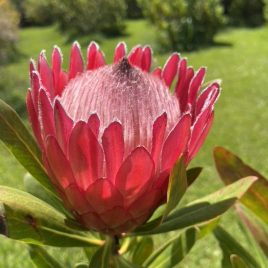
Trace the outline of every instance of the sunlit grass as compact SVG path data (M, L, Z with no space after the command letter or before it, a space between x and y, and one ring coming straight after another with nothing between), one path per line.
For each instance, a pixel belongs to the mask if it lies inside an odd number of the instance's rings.
M192 165L201 165L206 167L199 179L189 191L185 199L190 200L211 192L222 185L213 167L212 148L216 145L224 146L241 156L244 160L261 171L264 175L268 175L268 129L267 125L268 119L268 70L268 28L261 28L252 30L246 29L229 30L217 36L215 46L192 53L185 53L181 55L188 58L189 64L197 68L202 65L208 66L207 81L212 79L219 78L223 81L222 86L223 90L216 108L215 122L208 138ZM46 49L48 56L55 43L61 47L63 52L66 67L70 46L65 37L59 34L54 27L43 28L29 28L21 31L18 46L21 56L18 61L7 66L4 71L5 77L0 75L0 82L5 78L9 86L4 94L13 94L19 99L24 99L25 92L28 86L28 66L27 62L30 57L36 58L41 49ZM127 35L122 37L106 39L101 41L101 46L108 60L111 61L113 49L118 41L125 40L129 48L138 43L151 44L153 48L157 47L154 43L154 31L143 21L128 22ZM183 264L183 268L202 267L219 267L219 252L214 241L211 237L208 241L201 241ZM27 256L26 248L23 244L10 242L1 237L0 242L0 267L10 268L19 267L32 267ZM22 178L25 171L4 148L0 145L0 184L8 185L13 187L22 188ZM69 253L73 251L64 252L65 267L71 267L75 260L81 259L80 255ZM168 55L155 55L154 65L161 65ZM232 215L228 214L224 219L226 227L231 226L232 230L236 227L231 223ZM84 53L86 49L86 38L80 40Z

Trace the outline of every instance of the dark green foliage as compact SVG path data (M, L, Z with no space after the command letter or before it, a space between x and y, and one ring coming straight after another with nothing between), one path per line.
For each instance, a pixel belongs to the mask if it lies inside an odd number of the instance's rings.
M223 0L224 8L225 8L225 12L229 17L229 21L231 25L238 26L247 26L254 27L262 25L265 21L264 8L265 10L265 0L231 0L233 1L227 0Z
M151 1L147 0L139 0L146 16L157 29L159 33L159 44L163 47L161 48L176 50L191 50L201 46L209 44L213 42L213 38L224 23L223 10L218 0L210 0L206 1L200 0L170 0L166 1L156 0Z
M124 0L66 0L62 1L58 0L53 0L54 2L55 16L61 30L70 34L71 36L89 34L99 32L103 33L107 35L116 35L121 34L124 29L123 19L125 15L126 9L126 5Z
M27 24L32 25L41 25L39 26L47 25L51 24L54 20L55 17L53 13L53 1L51 0L38 0L40 1L32 0L24 0L23 3L23 7L25 16L25 20Z
M139 5L138 6L138 1L136 0L124 0L126 1L127 9L127 18L134 19L142 18L143 14L142 15L142 11Z
M20 16L20 24L22 27L29 26L40 26L49 25L53 22L55 17L53 11L53 4L55 4L54 0L37 0L39 1L33 0L10 0L13 5L16 9Z

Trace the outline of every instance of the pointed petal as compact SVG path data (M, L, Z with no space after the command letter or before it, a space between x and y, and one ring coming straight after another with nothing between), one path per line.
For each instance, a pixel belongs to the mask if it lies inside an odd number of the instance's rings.
M58 95L62 95L61 94L66 85L68 81L68 76L66 72L62 71L60 73L59 82L58 91L59 89L58 94Z
M41 85L40 77L38 72L37 71L33 71L31 74L31 89L32 89L31 91L33 103L36 110L38 109L38 100L39 92Z
M49 163L46 153L46 141L44 141L44 151L42 153L42 162L46 170L49 177L50 181L57 192L57 193L61 193L59 194L64 195L62 194L64 190L64 189L60 183L60 182L56 177Z
M205 72L206 72L206 68L202 67L196 73L192 79L189 86L188 103L191 105L193 105L195 101L199 90L204 80Z
M192 127L191 136L188 147L189 155L197 142L202 134L211 117L211 115L213 112L213 107L215 99L211 98L207 103L205 107L200 113L196 119Z
M139 44L138 46L134 47L130 52L128 56L129 63L134 66L136 66L140 68L141 68L142 54L142 48Z
M30 59L29 66L29 76L31 77L32 72L35 71L36 71L35 64L34 60L32 59Z
M152 148L151 154L155 164L157 167L159 164L160 154L163 146L163 142L165 134L167 122L167 115L168 114L164 113L156 119L153 125Z
M79 214L83 214L91 212L95 211L94 210L90 205L86 198L86 196L85 192L80 189L76 183L73 183L66 187L64 191L70 204L71 205L73 210L74 210Z
M51 103L47 94L45 91L46 90L41 89L39 95L39 110L38 114L40 122L41 129L43 137L43 141L48 135L52 135L55 136L55 129L54 122L53 111Z
M60 82L61 70L62 58L62 54L60 50L57 46L55 46L52 52L51 59L52 70L53 78L53 82L55 91L55 95L59 95L61 93Z
M87 70L93 70L98 68L104 65L105 63L105 61L103 55L99 50L99 46L95 42L91 42L88 47L87 52Z
M71 171L70 165L57 142L55 137L51 136L48 136L46 142L46 154L48 161L49 164L53 173L57 179L60 185L64 188L68 187L71 184L75 181L72 170Z
M118 43L115 49L114 53L113 62L116 63L122 58L126 55L126 44L123 42L119 42L121 43Z
M94 114L90 115L90 116L88 120L88 123L87 123L89 127L95 136L97 138L99 134L100 121L98 116L97 114Z
M152 58L152 49L148 46L147 46L142 49L142 56L141 69L144 71L149 72L150 70Z
M95 57L94 69L96 69L105 65L105 61L103 53L101 51L97 51Z
M58 142L63 151L63 152L67 153L67 147L71 131L73 126L73 122L66 113L59 100L56 100L54 107L54 119L55 123L56 135Z
M87 70L91 70L95 69L95 58L97 51L98 53L99 48L98 44L94 42L91 42L88 47L87 52Z
M139 147L132 151L132 152L126 159L123 163L118 172L116 177L115 184L121 193L125 196L125 200L127 204L128 204L140 195L152 182L151 178L154 170L154 165L150 155L144 147Z
M181 59L179 63L178 72L178 77L177 82L175 88L175 93L178 99L180 100L184 92L182 92L184 82L186 77L187 69L187 64L186 59Z
M178 70L179 56L177 53L173 53L167 60L163 68L162 74L162 78L163 78L165 82L168 87L172 84L172 82L176 75Z
M170 133L165 141L162 153L162 166L161 170L168 170L173 166L176 161L184 152L189 139L191 122L191 116L188 114L186 114L182 116L180 120L174 128Z
M105 155L107 170L107 177L112 181L114 181L116 175L120 166L121 166L123 160L124 152L124 145L123 132L122 125L118 122L113 122L105 129L102 138L102 142Z
M159 78L160 79L161 79L162 73L162 69L160 67L156 67L152 72L152 76L153 75Z
M83 60L81 54L80 47L78 43L79 42L74 42L71 49L70 56L69 70L68 77L69 80L75 77L78 73L82 73L83 71Z
M40 127L37 113L36 112L33 102L31 92L29 89L26 94L26 104L29 120L30 121L33 132L38 144L41 150L43 147L43 141L41 135Z
M107 179L97 179L94 183L90 185L86 192L86 197L91 206L99 213L103 213L105 211L112 209L117 206L123 206L123 198L121 194L113 184Z
M137 218L145 214L149 216L152 211L156 208L159 203L161 199L162 194L161 193L161 189L153 189L145 193L134 202L131 205L128 209L128 210L134 218Z
M52 99L54 96L54 92L53 83L52 72L49 66L48 65L45 55L45 53L46 52L42 51L39 56L38 61L38 69L40 76L41 82L46 91L49 92L49 95Z
M196 108L195 112L197 117L203 109L209 104L207 103L213 101L211 102L215 103L219 95L220 91L219 87L220 87L218 83L213 83L207 87L199 96L196 103Z
M188 154L186 158L186 164L188 164L193 158L196 155L204 141L209 131L213 121L214 115L213 111L209 116L206 122L206 125L202 128L204 129L198 129L197 125L196 128L195 133L192 133L190 141L188 147Z
M194 71L192 67L189 67L186 72L186 76L182 87L182 96L180 100L179 98L181 111L183 114L188 108L188 102L189 86L190 82L194 75Z
M69 141L69 159L76 178L78 184L82 189L86 190L90 184L92 184L97 178L102 177L103 155L102 149L99 144L95 136L89 128L85 122L79 121L74 127L71 134Z

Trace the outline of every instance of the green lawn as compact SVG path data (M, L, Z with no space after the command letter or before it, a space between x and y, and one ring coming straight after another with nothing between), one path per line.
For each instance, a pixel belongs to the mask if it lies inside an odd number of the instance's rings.
M268 36L268 28L258 29L237 29L224 32L217 36L215 46L210 48L191 53L182 53L188 59L190 64L197 68L202 65L208 66L207 80L221 78L223 90L220 98L216 106L216 113L214 125L204 146L191 165L201 165L206 167L199 179L189 191L185 199L190 200L211 192L222 185L213 166L213 161L211 157L212 148L216 145L222 145L238 154L247 162L261 171L264 175L268 175L268 167L267 163L268 155L268 138L267 134L268 110L267 106L268 94L268 48L267 44ZM48 28L29 28L21 31L18 46L21 56L18 61L7 66L4 70L0 70L0 88L6 88L0 91L0 95L9 101L15 103L18 110L22 112L24 108L20 104L20 99L24 97L28 84L28 59L32 57L36 58L41 49L46 49L49 54L54 44L59 45L62 49L66 59L68 59L69 44L67 44L66 39L59 34L53 26ZM142 21L127 23L127 35L119 38L111 38L100 43L109 62L112 57L112 51L117 42L124 39L129 47L139 43L145 44L150 43L154 49L153 39L155 34L149 25ZM209 238L198 243L181 267L188 268L201 267L219 267L220 263L219 259L220 253L213 238ZM4 238L0 238L0 267L11 268L32 268L27 256L26 247L20 243L14 243ZM25 172L9 153L0 144L0 184L22 188L22 177ZM72 267L74 263L83 258L77 250L52 250L53 254L57 254L66 263L65 267ZM232 222L232 214L228 213L223 220L227 229L229 225L232 231L237 228ZM155 55L155 65L162 64L167 55ZM86 43L91 41L84 38L80 40L84 53L86 49Z

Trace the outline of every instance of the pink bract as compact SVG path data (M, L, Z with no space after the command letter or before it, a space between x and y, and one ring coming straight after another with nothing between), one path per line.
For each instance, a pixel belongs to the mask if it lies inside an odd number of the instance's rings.
M150 47L135 46L127 56L125 43L119 43L115 49L113 63L109 65L105 64L104 56L94 41L88 47L86 64L84 65L78 43L74 42L71 49L68 72L62 70L62 56L58 47L53 48L50 68L42 51L36 67L33 61L30 62L30 73L31 87L28 91L26 99L28 113L34 135L42 153L44 164L51 180L65 206L70 210L77 221L86 228L110 234L118 234L131 231L146 221L157 207L166 201L166 197L169 173L178 158L184 156L186 166L196 154L206 137L212 122L214 105L220 92L218 83L214 82L201 91L201 87L205 76L205 67L195 72L179 54L173 53L167 60L162 69L158 67L151 71L152 53ZM172 85L174 92L169 91Z

